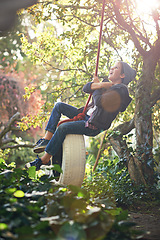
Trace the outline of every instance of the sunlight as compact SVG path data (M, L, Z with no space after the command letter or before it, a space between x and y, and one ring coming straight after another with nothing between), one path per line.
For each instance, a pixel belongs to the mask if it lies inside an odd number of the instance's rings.
M150 12L150 11L158 8L159 6L160 8L160 0L136 0L137 10L138 12L142 13L146 13Z

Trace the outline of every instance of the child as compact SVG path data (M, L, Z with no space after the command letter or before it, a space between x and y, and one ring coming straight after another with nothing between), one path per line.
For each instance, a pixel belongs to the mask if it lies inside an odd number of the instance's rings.
M89 136L95 136L99 134L102 130L106 130L110 127L112 122L116 117L119 112L123 112L127 107L132 100L129 95L127 85L134 79L136 75L136 71L130 67L126 62L118 61L110 70L108 79L111 81L105 80L100 82L97 76L94 77L93 82L89 82L84 86L83 91L87 93L92 93L93 98L93 102L88 109L85 115L85 119L83 120L68 122L63 123L57 127L59 121L62 114L66 116L70 119L78 115L79 109L67 104L61 102L56 104L52 111L51 115L46 128L46 133L44 137L38 141L33 149L35 153L39 153L45 151L44 155L40 159L37 154L37 159L25 165L26 169L34 165L38 171L42 165L49 165L51 156L53 156L57 153L61 146L67 134L77 134Z

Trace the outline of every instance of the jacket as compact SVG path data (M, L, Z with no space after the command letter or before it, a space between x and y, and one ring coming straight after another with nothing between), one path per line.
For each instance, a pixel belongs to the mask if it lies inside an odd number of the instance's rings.
M97 106L96 107L88 121L95 126L100 129L105 130L109 129L113 120L115 119L119 112L121 112L125 111L128 106L132 100L132 99L129 95L128 89L127 86L122 83L121 84L113 85L109 90L110 91L113 90L119 93L121 99L121 103L119 109L114 112L109 112L103 109L101 102L102 95L103 93L108 91L108 90L104 89L92 90L91 88L91 84L94 82L89 82L83 87L83 91L86 93L92 93L93 105ZM109 81L105 79L104 81Z

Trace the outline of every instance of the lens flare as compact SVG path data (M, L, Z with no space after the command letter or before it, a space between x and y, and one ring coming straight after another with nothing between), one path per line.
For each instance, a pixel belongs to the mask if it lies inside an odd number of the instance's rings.
M136 0L137 11L141 13L144 12L142 13L147 13L151 11L160 7L160 1L158 0Z

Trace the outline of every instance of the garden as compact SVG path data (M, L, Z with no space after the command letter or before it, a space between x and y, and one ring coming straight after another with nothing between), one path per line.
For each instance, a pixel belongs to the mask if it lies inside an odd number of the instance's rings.
M160 94L160 4L158 0L147 1L99 0L67 0L25 1L14 0L16 4L10 5L7 0L5 4L0 3L0 9L3 9L5 14L1 14L0 21L0 180L0 240L16 239L21 240L52 240L129 240L133 239L158 240L160 235L160 122L159 118ZM83 86L88 82L92 81L95 73L100 30L100 26L102 26L102 31L98 72L100 81L107 78L111 66L118 60L126 62L136 70L137 74L135 78L127 87L132 100L125 111L119 113L108 130L102 132L95 137L85 137L85 152L86 164L82 186L59 184L59 175L64 173L60 162L54 161L51 167L37 171L35 167L25 168L26 163L32 161L36 158L33 148L38 139L43 137L45 133L45 128L51 112L57 102L63 102L80 108L86 105L88 95L83 92ZM103 27L101 23L102 10L103 3L104 7Z

